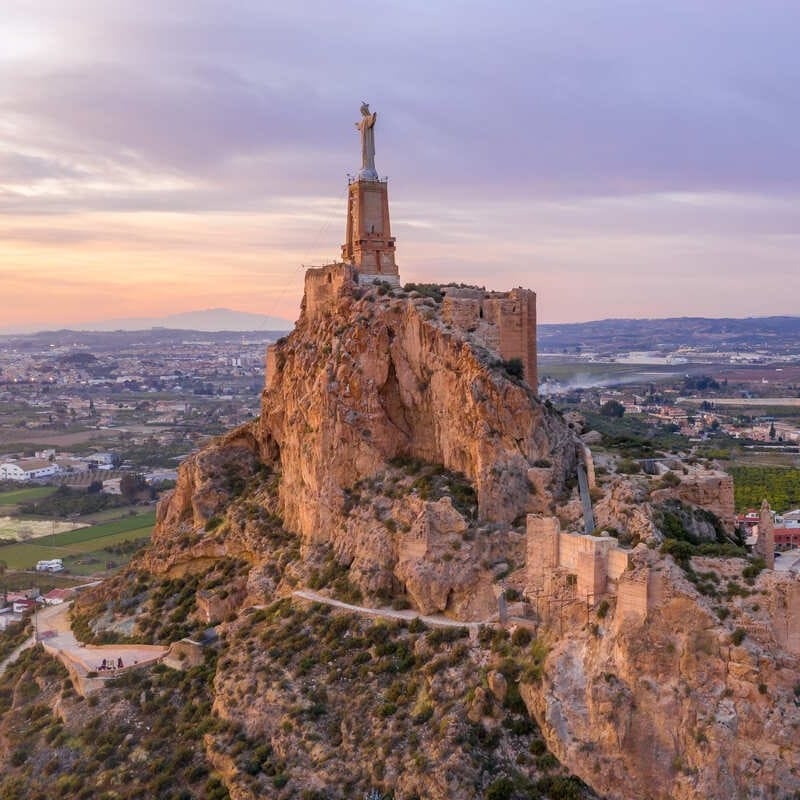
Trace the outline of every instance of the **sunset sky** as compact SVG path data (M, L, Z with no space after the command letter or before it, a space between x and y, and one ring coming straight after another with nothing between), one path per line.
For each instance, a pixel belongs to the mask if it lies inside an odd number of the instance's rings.
M376 112L376 167L388 180L401 281L471 282L497 289L521 285L538 291L540 322L564 322L612 317L797 315L800 280L800 3L789 0L522 0L515 2L304 0L290 4L265 0L1 0L0 43L0 329L41 327L223 307L295 319L302 290L303 266L334 261L344 238L346 174L361 167L356 123L362 99Z

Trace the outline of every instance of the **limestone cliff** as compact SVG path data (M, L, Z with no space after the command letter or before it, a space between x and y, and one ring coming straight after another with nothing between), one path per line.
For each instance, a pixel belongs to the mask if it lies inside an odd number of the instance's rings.
M495 609L491 563L519 557L520 543L511 530L528 512L551 512L557 500L570 494L580 445L559 415L538 401L529 386L505 371L502 360L477 337L446 324L435 299L381 285L365 289L340 274L335 291L306 297L296 329L269 353L270 370L260 418L217 441L182 465L176 491L160 508L148 567L157 570L228 548L256 563L262 555L257 536L250 535L241 496L247 494L247 503L280 518L285 529L298 535L308 554L322 546L331 546L340 565L351 566L350 578L364 594L407 592L414 604L425 612L450 611L469 618L483 618ZM466 491L475 502L461 502Z
M525 685L521 694L541 726L549 747L563 763L610 800L694 800L698 798L783 798L800 789L800 752L795 744L800 717L797 701L798 642L788 640L786 632L798 626L789 609L797 599L796 580L770 572L762 573L751 588L738 582L745 567L741 560L697 559L690 573L640 545L624 581L648 583L654 599L644 619L611 604L587 620L580 608L547 629L551 646L541 686ZM686 576L701 577L700 593Z
M573 484L584 447L561 416L538 399L488 345L479 325L472 331L450 325L435 298L378 285L364 289L344 271L317 276L294 332L271 350L260 418L216 440L182 465L176 490L160 507L152 547L138 563L170 585L225 559L235 559L238 579L233 587L206 579L197 614L226 619L229 653L214 683L214 711L256 740L268 739L277 759L302 785L323 775L319 765L333 760L330 749L309 736L307 753L298 756L299 719L308 714L310 733L328 700L318 694L315 681L329 681L331 708L347 705L332 648L342 646L355 688L371 683L387 719L395 715L403 678L388 688L372 678L413 662L399 658L411 640L385 651L380 629L368 655L349 653L338 623L277 631L279 620L298 614L283 598L302 585L367 605L395 603L471 621L497 616L502 589L518 602L512 614L529 615L518 632L483 630L496 648L496 663L475 649L473 684L454 718L437 724L453 744L482 740L497 722L485 714L490 695L524 699L554 755L595 790L614 799L779 798L800 788L795 728L800 726L795 691L800 645L797 587L739 558L705 560L687 555L694 540L727 545L727 533L713 516L694 507L710 501L728 518L728 481L671 483L614 475L593 488L598 526L616 529L620 544L643 543L622 554L613 539L577 536L582 509ZM404 796L473 797L465 783L489 785L484 773L472 774L463 753L427 743L431 752L458 765L459 787L441 784L388 739L380 745L381 780ZM529 546L534 525L522 526L528 513L552 519L553 542L562 523L570 530L551 575L524 598L533 554L556 556ZM326 733L356 759L370 751L363 743L359 719L344 713ZM415 676L407 702L412 723L428 714L428 693L440 692L443 709L453 688ZM231 788L244 777L226 755L233 745L222 736L205 743ZM654 549L678 533L677 564ZM275 679L291 661L297 685ZM236 610L275 603L269 613ZM343 778L333 766L324 773L337 785ZM367 636L354 622L351 634L358 643ZM462 685L467 673L453 672L451 685ZM246 639L248 656L236 656Z

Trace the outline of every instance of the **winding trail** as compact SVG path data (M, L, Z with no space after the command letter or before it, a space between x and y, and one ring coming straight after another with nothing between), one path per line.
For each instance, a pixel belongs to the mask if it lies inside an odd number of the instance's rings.
M433 627L456 628L466 628L472 633L476 633L482 625L492 625L497 624L497 620L493 619L477 622L465 622L453 620L439 615L422 615L413 610L398 610L387 608L373 608L351 604L328 597L311 590L294 590L293 596L310 601L324 604L362 615L384 618L411 621L418 619L425 624Z
M13 650L4 660L0 661L0 676L4 673L7 667L15 661L23 651L33 646L34 644L34 638L32 634L29 638Z
M100 669L103 660L116 664L121 658L125 668L148 665L160 661L167 655L169 648L164 646L131 644L109 645L85 645L77 641L71 629L68 617L70 601L59 605L47 607L37 613L37 625L39 632L39 641L48 652L61 660L70 673L77 691L84 694L104 686L106 680L119 674L119 670L110 670L104 673ZM497 618L468 622L453 620L440 615L423 615L411 609L374 608L347 603L308 589L300 589L291 593L294 597L310 602L320 603L359 615L410 622L417 619L429 626L443 628L466 628L472 637L476 637L481 626L498 624ZM0 663L0 675L25 650L37 643L33 634ZM510 619L525 624L531 621ZM100 673L96 676L89 677L89 673Z

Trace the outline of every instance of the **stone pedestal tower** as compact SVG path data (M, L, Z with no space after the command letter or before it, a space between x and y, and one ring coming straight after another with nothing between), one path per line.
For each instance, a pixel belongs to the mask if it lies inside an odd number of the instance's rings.
M388 200L388 181L380 179L374 165L374 128L378 113L370 113L367 103L361 105L362 121L355 124L361 133L362 155L362 169L349 183L346 234L346 240L342 247L342 261L356 268L360 284L383 280L395 285L399 284L399 274L395 259L395 240L391 233Z

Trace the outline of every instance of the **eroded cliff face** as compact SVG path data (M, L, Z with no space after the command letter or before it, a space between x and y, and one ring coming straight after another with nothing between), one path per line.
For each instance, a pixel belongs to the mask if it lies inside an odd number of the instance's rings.
M349 651L338 622L305 619L287 633L272 627L298 613L286 600L255 618L248 606L267 605L303 586L356 593L364 605L402 600L423 613L446 613L463 620L485 620L496 614L503 575L511 588L521 587L527 550L523 524L525 513L555 515L575 529L582 510L573 484L581 445L560 415L543 405L475 337L449 329L433 299L378 287L363 290L345 281L328 303L301 317L294 332L274 349L260 418L216 440L182 465L174 494L160 505L152 547L139 563L152 573L174 577L227 558L244 565L232 602L229 587L214 586L202 600L208 616L229 615L230 655L214 683L214 709L257 741L268 738L277 761L297 770L301 785L342 779L330 749L303 735L309 751L298 756L298 701L276 677L291 664L298 681L291 691L310 697L308 728L316 731L325 707L345 708L346 694L324 697L302 676L326 674L334 687L342 675L328 651L335 646L358 694L365 680L375 683L374 703L383 702L389 687L377 685L371 665L396 654L383 649L382 629L368 649L360 623L352 623L352 635L371 656ZM561 569L563 596L536 599L538 636L497 636L497 665L475 650L471 688L456 719L436 721L447 743L481 740L498 725L486 709L518 686L552 753L598 792L613 799L783 798L800 787L796 733L800 726L795 690L800 649L800 591L784 577L765 572L756 578L742 559L693 559L693 572L655 551L673 514L692 536L714 539L720 532L694 526L692 510L677 503L699 504L719 495L728 509L725 481L686 490L615 476L598 486L597 522L637 545L630 567L594 606L575 594L574 576ZM410 770L406 752L381 739L379 779L401 796L473 797L468 786L483 781L459 750L425 741L431 752L465 778L454 787L417 764ZM430 712L429 695L439 693L445 709L468 673L454 669L446 687L434 677L449 668L437 660L404 701L413 724ZM325 734L355 760L376 757L359 715L345 713ZM223 738L205 743L231 788L243 779L240 770L225 760L232 745ZM644 609L617 601L626 582L644 588ZM235 650L260 624L258 641L240 658ZM380 712L388 719L402 703L393 701ZM467 645L455 651L466 664ZM404 677L390 689L401 695ZM505 664L506 676L488 674Z
M541 686L523 686L522 695L541 726L549 747L559 759L601 794L615 800L681 800L743 798L784 798L800 788L800 750L796 747L800 716L796 695L798 658L785 647L785 629L796 622L787 618L785 597L794 580L765 571L753 585L729 597L725 589L745 565L741 560L695 559L698 573L719 575L719 596L713 599L698 593L678 565L640 547L629 580L649 580L657 599L644 620L620 614L612 603L606 616L568 620L569 633L561 636L555 624L548 632L552 644Z
M442 321L439 306L433 299L377 286L364 289L347 280L329 303L311 315L303 312L293 333L274 348L260 418L216 441L182 465L176 490L159 508L153 549L145 561L151 570L175 569L180 562L225 550L256 563L265 555L256 535L248 534L247 514L256 507L280 518L285 529L299 536L305 554L329 546L339 563L350 567L350 578L365 595L407 593L416 607L427 613L446 611L471 619L483 619L496 608L494 562L518 559L522 551L518 531L527 512L549 512L572 491L580 444L559 414L538 401L528 386L506 373L497 355Z
M356 300L351 284L323 314L310 319L302 315L293 334L276 349L276 370L265 393L259 430L261 442L276 442L282 467L281 506L286 524L307 538L335 538L344 500L342 490L382 469L385 463L399 456L440 464L471 479L477 494L479 519L509 523L524 512L546 509L576 466L574 436L558 416L539 403L526 385L509 379L501 369L488 367L495 354L480 352L467 340L440 320L438 305L428 298L407 299L379 295L373 290ZM533 496L528 483L527 470L540 458L554 463L549 495Z

